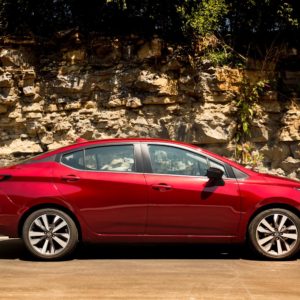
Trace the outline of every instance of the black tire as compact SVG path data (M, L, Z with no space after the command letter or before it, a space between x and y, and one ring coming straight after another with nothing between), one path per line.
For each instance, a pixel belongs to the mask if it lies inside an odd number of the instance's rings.
M61 210L49 208L45 208L36 211L29 215L25 221L22 230L22 237L26 247L31 254L37 258L44 260L58 260L70 255L76 248L78 241L78 230L76 224L70 216Z
M300 219L293 213L285 209L277 208L264 210L256 216L254 218L251 222L248 229L249 242L255 253L265 258L275 260L283 260L292 258L299 251L300 243ZM280 224L284 222L284 225Z

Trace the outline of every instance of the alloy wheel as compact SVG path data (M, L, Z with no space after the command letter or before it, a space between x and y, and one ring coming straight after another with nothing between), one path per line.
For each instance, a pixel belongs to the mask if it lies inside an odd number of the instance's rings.
M70 239L70 229L67 223L63 218L58 215L54 214L43 214L35 219L30 226L28 234L30 243L35 250L41 254L46 255L53 255L57 254L65 249Z
M50 208L45 208L33 212L25 220L22 231L22 236L26 247L32 255L40 259L47 260L55 260L63 258L71 254L75 249L79 238L78 229L73 219L66 213L58 209Z
M297 243L298 239L298 231L295 222L288 216L284 214L278 213L273 213L275 214L270 214L261 219L261 220L256 228L256 240L258 245L262 251L271 256L287 256L291 252L292 252Z

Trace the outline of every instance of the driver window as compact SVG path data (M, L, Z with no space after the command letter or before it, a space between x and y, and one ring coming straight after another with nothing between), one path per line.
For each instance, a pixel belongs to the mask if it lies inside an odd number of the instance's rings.
M182 175L193 176L206 176L207 171L208 167L208 163L206 157L178 148L169 146L155 145L149 145L149 150L151 162L153 173L162 174Z
M134 172L134 149L133 145L118 145L116 146L104 146L86 149L85 152L85 166L87 170L108 171L112 172L116 171L123 172Z

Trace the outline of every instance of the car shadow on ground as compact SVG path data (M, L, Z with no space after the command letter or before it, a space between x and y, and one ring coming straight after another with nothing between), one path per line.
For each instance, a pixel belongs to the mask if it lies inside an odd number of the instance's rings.
M229 259L262 260L254 255L246 246L226 245L175 244L133 244L128 245L126 244L79 244L74 254L68 260L78 259L76 260L103 259L171 259L217 259L224 260ZM0 260L7 259L7 260L18 259L26 261L34 261L35 259L29 254L21 240L17 239L10 239L8 240L0 241ZM300 255L299 255L294 259L299 259Z

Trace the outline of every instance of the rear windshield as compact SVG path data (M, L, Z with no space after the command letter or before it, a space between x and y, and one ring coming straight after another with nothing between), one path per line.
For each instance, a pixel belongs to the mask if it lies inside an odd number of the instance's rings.
M48 151L50 152L44 152L37 155L25 158L21 158L13 163L14 165L19 164L27 164L37 162L41 162L54 161L56 156L57 155L52 155L44 157L45 155L46 154L51 152L53 151Z

